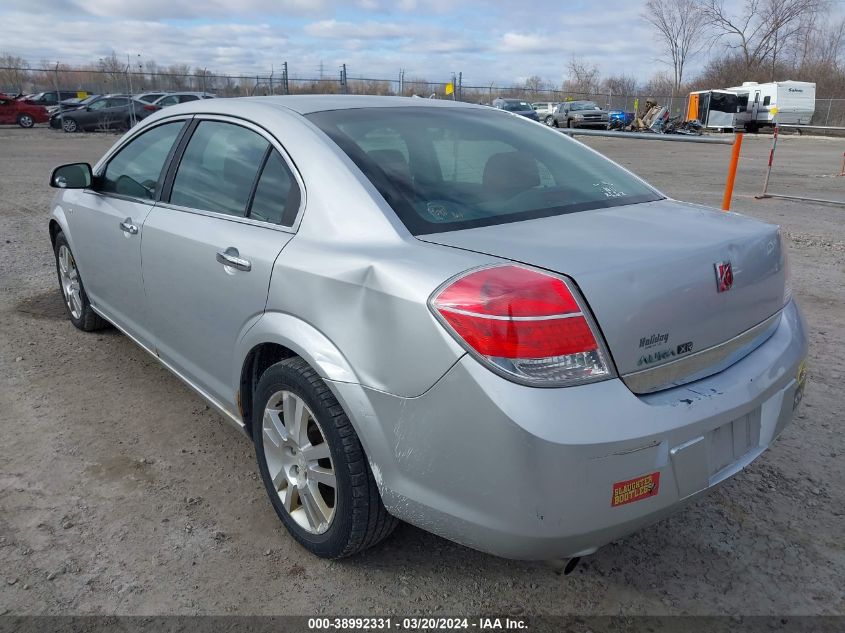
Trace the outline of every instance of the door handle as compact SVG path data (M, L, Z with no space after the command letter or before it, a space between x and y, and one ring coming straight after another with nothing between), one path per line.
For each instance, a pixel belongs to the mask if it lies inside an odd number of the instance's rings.
M131 218L127 218L119 224L122 231L131 235L135 235L138 234L139 230L137 226L133 224Z
M225 266L231 267L242 271L247 272L251 270L251 262L243 258L241 258L237 249L233 247L230 247L222 251L217 252L216 256L216 260Z

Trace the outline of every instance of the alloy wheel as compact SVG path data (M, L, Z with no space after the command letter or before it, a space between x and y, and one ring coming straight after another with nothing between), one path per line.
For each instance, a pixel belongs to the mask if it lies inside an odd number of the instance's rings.
M59 247L58 259L62 293L69 310L74 319L80 319L83 311L83 305L81 293L81 286L79 276L72 253L65 245Z
M25 128L29 128L33 127L34 123L33 119L30 115L24 114L19 117L19 125Z
M71 133L76 132L77 128L77 124L75 120L71 119L65 119L62 125L65 132Z
M262 427L264 459L275 489L287 513L298 525L311 534L322 534L329 529L335 514L337 481L328 443L318 421L306 403L297 394L284 390L275 393L270 397L264 411Z

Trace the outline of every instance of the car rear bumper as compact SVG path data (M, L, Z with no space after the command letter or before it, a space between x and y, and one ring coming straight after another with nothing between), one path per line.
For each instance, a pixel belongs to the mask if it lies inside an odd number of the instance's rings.
M797 375L808 348L805 327L797 306L792 302L784 309L779 327L768 341L734 365L711 377L646 396L636 396L618 379L568 388L542 389L517 385L494 374L465 355L432 388L418 398L402 398L347 383L330 383L354 422L365 447L388 510L405 521L468 546L508 558L547 559L582 555L670 514L727 479L758 457L774 440L791 420L798 386Z

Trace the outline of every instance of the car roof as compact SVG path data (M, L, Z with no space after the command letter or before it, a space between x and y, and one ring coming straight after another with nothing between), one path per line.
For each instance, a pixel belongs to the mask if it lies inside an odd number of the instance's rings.
M288 109L303 115L324 111L386 107L437 107L487 109L484 106L455 101L405 97L356 95L291 95L287 96L268 96L207 99L179 104L166 108L169 113L193 113L197 112L218 113L236 112L241 105L249 104L271 106Z

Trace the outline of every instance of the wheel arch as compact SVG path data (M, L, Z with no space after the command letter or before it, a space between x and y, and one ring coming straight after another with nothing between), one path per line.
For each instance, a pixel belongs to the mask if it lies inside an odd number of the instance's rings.
M235 357L240 361L235 370L238 406L247 431L251 430L253 410L253 391L263 372L273 364L292 357L302 357L325 380L358 383L357 376L344 356L331 340L311 325L289 314L277 313L263 313L248 329L239 341Z

